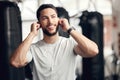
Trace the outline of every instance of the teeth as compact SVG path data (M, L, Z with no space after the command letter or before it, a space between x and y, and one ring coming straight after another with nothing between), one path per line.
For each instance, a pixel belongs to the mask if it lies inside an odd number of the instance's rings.
M54 26L50 26L47 28L54 28Z

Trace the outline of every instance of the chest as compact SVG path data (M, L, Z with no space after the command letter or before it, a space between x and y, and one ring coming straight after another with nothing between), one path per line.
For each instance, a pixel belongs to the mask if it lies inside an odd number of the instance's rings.
M61 44L51 45L53 46L49 45L46 45L38 47L35 47L32 51L33 55L33 59L34 63L33 65L35 70L43 74L50 74L48 75L57 74L55 75L63 74L64 71L65 73L65 71L68 72L69 71L68 69L69 66L74 67L75 57L74 53L73 52L73 47L66 43L62 44L61 42ZM68 70L68 71L66 71L66 70Z
M41 64L43 66L49 66L49 67L57 65L63 65L67 63L68 61L73 60L71 58L73 57L73 53L74 54L72 49L74 48L67 43L62 44L64 43L59 44L61 43L58 44L52 45L45 45L38 47L34 48L34 55L33 53L34 57L35 58L33 58L35 62Z

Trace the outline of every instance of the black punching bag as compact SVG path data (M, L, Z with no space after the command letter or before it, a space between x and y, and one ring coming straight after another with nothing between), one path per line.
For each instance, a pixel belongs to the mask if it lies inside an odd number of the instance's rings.
M97 56L90 58L83 58L83 71L82 80L104 80L104 64L103 49L103 17L101 13L97 12L92 12L84 11L82 15L80 17L80 21L79 25L82 27L83 33L85 36L92 40L96 43L97 43L99 50L99 54Z
M7 1L0 1L0 80L24 80L24 69L22 68L17 69L11 66L10 65L9 60L11 55L15 49L22 41L22 33L21 29L22 31L21 26L22 28L21 23L21 17L19 8L16 3Z
M68 23L70 18L68 13L66 9L62 7L56 7L59 19L60 18L66 18L68 21ZM58 28L59 35L64 37L69 38L70 37L68 33L62 30L62 29L59 24L59 30Z

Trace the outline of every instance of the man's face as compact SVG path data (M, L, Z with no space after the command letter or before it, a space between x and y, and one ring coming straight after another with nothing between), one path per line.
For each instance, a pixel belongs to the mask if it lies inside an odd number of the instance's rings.
M40 12L40 18L39 22L43 30L43 33L49 36L51 36L56 34L58 30L58 20L59 20L57 16L57 14L55 10L51 8L47 8L45 9Z

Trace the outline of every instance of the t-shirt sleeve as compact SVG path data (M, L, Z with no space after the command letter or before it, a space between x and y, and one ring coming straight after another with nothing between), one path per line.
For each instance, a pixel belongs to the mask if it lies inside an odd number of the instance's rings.
M73 51L76 55L77 54L74 49L75 49L75 48L78 44L71 36L69 40L70 40L70 46L73 46Z
M73 37L70 36L70 41L71 45L75 45L73 46L77 45L77 43L73 38Z
M26 58L28 63L32 61L32 59L31 48L30 48L27 53Z

